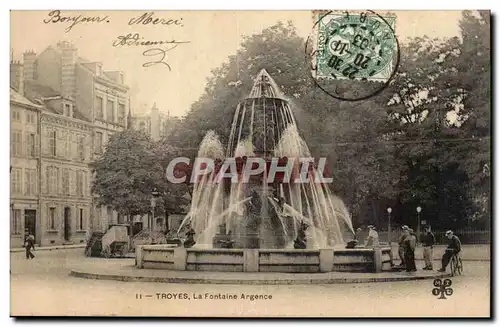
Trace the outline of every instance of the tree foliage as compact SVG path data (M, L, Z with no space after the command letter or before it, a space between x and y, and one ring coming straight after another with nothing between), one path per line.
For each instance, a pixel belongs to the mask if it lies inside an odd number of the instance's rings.
M170 211L178 211L180 205L186 205L187 200L182 197L186 192L185 186L168 183L165 177L165 170L170 159L178 155L178 152L164 141L153 142L147 135L141 132L132 130L126 130L112 135L107 145L105 153L93 163L93 169L95 176L93 182L93 193L98 195L98 203L110 206L122 215L130 216L151 213L151 200L153 190L157 190L160 195L156 210L158 214Z

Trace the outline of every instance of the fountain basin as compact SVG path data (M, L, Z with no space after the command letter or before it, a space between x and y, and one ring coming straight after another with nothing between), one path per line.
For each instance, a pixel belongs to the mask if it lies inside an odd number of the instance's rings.
M380 272L391 268L390 247L373 248L335 249L331 248L321 249L211 249L174 247L170 245L141 245L136 248L136 264L137 268L195 271L238 272L272 272L295 273L313 273L337 271L350 272Z

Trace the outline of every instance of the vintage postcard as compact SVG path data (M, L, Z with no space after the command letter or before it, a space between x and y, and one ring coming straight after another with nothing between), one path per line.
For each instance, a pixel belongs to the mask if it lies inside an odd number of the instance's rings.
M491 28L489 11L400 11L350 9L295 11L10 11L10 316L295 317L491 317L491 187Z

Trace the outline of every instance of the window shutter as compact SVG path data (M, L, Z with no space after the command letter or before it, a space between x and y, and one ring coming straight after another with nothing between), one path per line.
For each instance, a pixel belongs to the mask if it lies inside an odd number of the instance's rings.
M67 142L66 137L66 133L62 131L58 130L56 132L56 153L58 157L65 157L66 153L66 144Z
M38 187L37 180L38 182L37 173L37 169L33 170L31 174L32 174L31 180L33 188L33 192L34 194L38 194Z
M88 139L87 135L82 135L83 149L83 160L84 162L87 161L88 153Z
M29 135L30 133L26 131L23 136L24 139L23 140L22 146L25 156L30 157L29 146Z
M70 193L71 195L75 195L76 193L76 171L74 170L70 170Z
M41 140L40 140L42 147L41 145L42 154L44 155L48 155L49 153L49 133L47 129L45 127L42 131Z
M35 156L39 156L40 155L39 151L40 137L38 134L35 134L35 143L34 148L35 146L34 152Z
M82 171L83 179L82 188L83 186L83 196L87 196L89 195L88 184L87 172L86 171Z
M57 167L56 170L56 177L55 175L56 181L56 194L61 195L62 193L61 173L61 169Z
M78 135L71 135L71 147L72 159L79 161L79 160L78 141L80 136Z
M72 144L73 138L71 132L65 132L65 158L68 159L73 159Z
M27 169L25 169L24 191L24 195L30 195L29 189L30 191L30 184L29 186L31 176L30 175L30 171Z
M48 179L48 167L44 167L44 170L42 167L42 173L41 180L42 186L41 184L42 190L42 192L46 194L47 193L48 193L47 187L48 183L47 181Z

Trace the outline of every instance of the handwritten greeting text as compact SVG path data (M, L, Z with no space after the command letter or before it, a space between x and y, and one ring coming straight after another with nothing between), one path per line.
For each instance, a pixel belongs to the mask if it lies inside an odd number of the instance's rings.
M155 13L153 12L147 12L137 17L130 19L128 24L131 25L139 24L146 25L172 25L183 26L182 22L183 18L176 19L172 19L168 18L169 19L155 17Z
M46 24L55 23L62 23L71 24L64 30L67 34L74 27L79 24L84 23L97 23L95 24L104 23L108 23L111 21L107 15L103 16L85 16L81 15L69 16L62 16L60 10L53 10L47 15L50 16L42 21Z
M155 60L150 61L143 64L143 67L148 67L159 64L167 67L171 72L171 66L166 62L167 52L172 50L181 44L191 43L188 41L164 40L147 40L138 33L130 33L123 36L118 36L116 40L112 43L113 47L119 47L142 46L147 47L152 46L156 47L148 49L143 52L143 56L148 57L153 57ZM157 47L162 45L162 48Z

